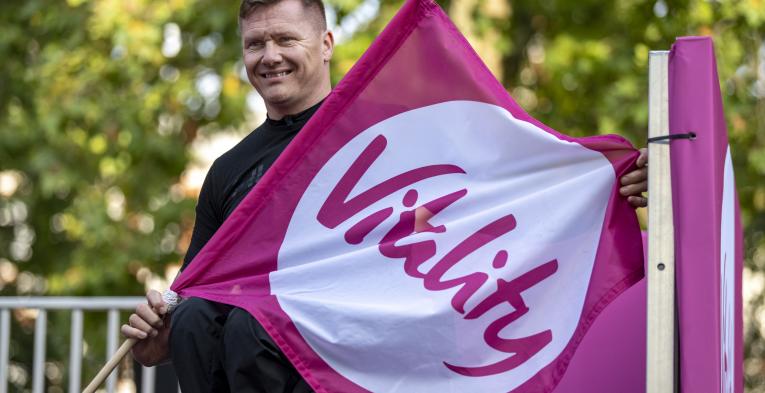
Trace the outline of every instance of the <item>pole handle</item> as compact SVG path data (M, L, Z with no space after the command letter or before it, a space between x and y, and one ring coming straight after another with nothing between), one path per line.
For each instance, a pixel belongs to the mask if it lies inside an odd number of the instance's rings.
M106 380L109 375L117 366L137 342L137 340L133 338L129 338L123 342L123 343L109 360L102 368L90 383L83 391L83 393L94 393L97 388Z

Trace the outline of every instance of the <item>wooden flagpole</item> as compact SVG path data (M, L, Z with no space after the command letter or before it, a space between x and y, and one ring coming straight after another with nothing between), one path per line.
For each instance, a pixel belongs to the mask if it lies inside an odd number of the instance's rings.
M676 346L674 234L670 164L670 150L669 139L648 143L648 190L649 194L648 227L647 302L647 322L646 393L668 393L677 391L676 359L677 355ZM649 57L649 138L669 135L669 96L668 91L669 51L651 51Z
M83 393L94 393L99 386L106 380L111 373L118 365L121 360L127 355L138 340L133 338L128 338L123 343L107 362L83 391ZM166 313L162 316L163 320L169 315L182 300L175 292L167 288L162 294L162 300L167 307ZM168 323L169 321L164 322Z
M115 353L102 368L94 378L83 391L83 393L94 393L96 390L106 379L117 366L121 360L125 357L136 343L136 339L129 338L123 343Z

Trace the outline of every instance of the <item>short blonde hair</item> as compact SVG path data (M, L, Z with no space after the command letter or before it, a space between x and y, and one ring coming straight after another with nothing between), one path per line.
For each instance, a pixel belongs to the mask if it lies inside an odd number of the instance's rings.
M242 0L239 10L239 19L240 21L246 18L254 12L260 7L274 5L284 0ZM319 19L320 27L322 31L327 29L325 10L324 4L322 0L301 0L301 2L305 8L317 13Z

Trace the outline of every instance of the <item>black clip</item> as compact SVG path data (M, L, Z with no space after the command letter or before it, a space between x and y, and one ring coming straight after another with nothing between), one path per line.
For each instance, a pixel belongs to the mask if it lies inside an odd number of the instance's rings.
M647 139L647 143L652 143L661 141L665 140L686 139L693 140L697 137L695 132L688 132L690 133L685 133L665 135L661 136L652 137Z

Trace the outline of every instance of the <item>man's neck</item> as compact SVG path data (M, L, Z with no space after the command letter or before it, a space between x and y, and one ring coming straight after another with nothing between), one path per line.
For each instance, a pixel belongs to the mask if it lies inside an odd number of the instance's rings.
M268 116L264 124L271 127L288 127L297 126L302 128L318 109L323 102L322 100L315 105L297 113L292 113L285 115L280 119L274 119Z
M290 116L298 114L314 106L323 100L327 97L330 91L327 91L310 100L305 101L302 105L295 106L288 108L282 108L266 105L267 112L267 116L269 119L277 121L282 119L286 116Z

